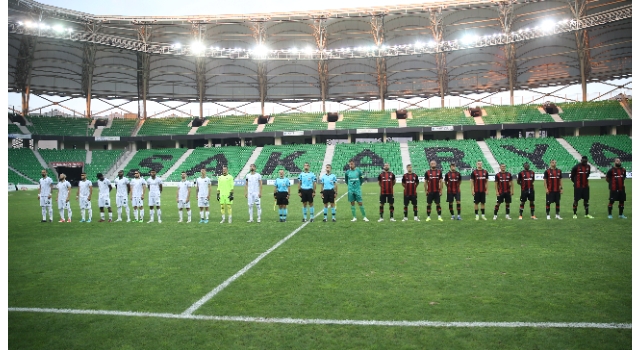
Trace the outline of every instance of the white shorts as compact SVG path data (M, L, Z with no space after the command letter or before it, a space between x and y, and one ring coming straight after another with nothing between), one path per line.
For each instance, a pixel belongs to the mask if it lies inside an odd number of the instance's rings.
M128 205L128 199L127 197L117 196L116 199L116 203L117 207L127 207Z
M131 201L131 205L134 207L138 207L139 208L143 207L144 204L142 199L139 197L132 197Z
M179 200L178 203L178 208L181 209L190 209L190 203L192 202L186 202L183 200Z
M51 206L52 204L52 199L47 196L40 196L40 205L41 207L46 206Z
M202 207L207 208L209 207L209 199L208 201L206 197L199 197L198 200L198 206L202 208Z
M91 209L91 203L87 198L89 197L79 197L80 209Z
M56 202L58 202L58 208L61 209L65 209L70 210L70 203L68 202L64 199L60 199Z
M111 206L110 198L108 197L99 197L98 203L99 201L99 207L101 208L106 207L110 208Z
M149 196L148 199L148 205L151 206L159 206L161 205L161 201L159 196Z
M247 197L248 201L248 204L253 204L260 205L261 203L261 198L260 198L258 193L249 193Z

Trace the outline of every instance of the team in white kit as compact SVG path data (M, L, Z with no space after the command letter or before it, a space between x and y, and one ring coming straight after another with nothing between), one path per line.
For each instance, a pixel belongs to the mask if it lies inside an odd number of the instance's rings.
M121 169L112 183L100 173L97 174L98 196L98 205L100 209L100 222L105 222L105 207L108 213L108 222L114 221L111 205L110 194L114 185L116 189L117 222L123 222L122 213L124 208L127 218L126 222L144 222L144 200L148 190L148 201L150 220L146 223L154 223L154 214L156 214L158 224L162 222L161 197L163 182L154 169L150 171L150 177L145 180L137 169L134 173L134 179L128 179L125 175ZM250 222L254 222L253 208L256 207L258 224L261 220L262 177L256 170L255 164L251 164L250 171L245 177L245 196L248 202ZM207 176L206 169L201 169L201 175L195 181L200 218L199 223L209 223L209 205L212 180ZM86 174L82 172L76 195L81 211L81 222L91 223L92 218L91 200L93 193L93 183L86 178ZM52 197L53 181L47 174L47 170L42 170L38 193L42 214L42 222L47 222L47 211L49 215L49 222L53 222L53 212ZM178 222L183 222L183 209L187 212L187 223L191 223L191 190L194 184L187 176L186 172L182 172L176 196L179 218ZM71 222L72 213L69 201L72 186L64 174L60 174L59 182L54 187L58 189L57 200L60 217L59 222ZM133 220L131 220L129 202L133 208ZM64 210L67 210L67 219L65 220Z

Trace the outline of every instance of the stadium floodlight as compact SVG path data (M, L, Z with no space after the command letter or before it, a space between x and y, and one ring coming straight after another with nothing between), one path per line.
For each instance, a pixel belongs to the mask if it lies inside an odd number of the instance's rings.
M181 48L181 44L180 43L176 43L172 45L174 47L172 48L179 49Z
M314 53L313 52L313 49L310 47L306 47L305 49L305 53L310 54Z
M67 30L68 32L72 32L75 31L71 28L68 28Z
M543 31L548 32L553 30L555 26L554 22L551 20L545 20L542 24L541 26Z
M31 21L27 22L26 21L25 25L30 28L38 27L37 26L37 24L33 22L29 22Z
M46 24L41 22L38 26L39 26L40 29L47 29L49 28Z
M24 23L20 21L16 22L18 23L18 25L22 26L23 24Z
M295 54L296 53L298 52L298 49L294 47L295 48L291 48L290 51Z
M200 41L195 41L191 43L190 50L193 53L197 55L197 54L201 54L202 52L206 50L206 46Z
M258 57L265 57L268 55L269 51L267 47L263 45L259 45L254 49L253 50L253 54Z
M429 43L429 47L433 48L434 47L437 45L435 41L433 40L432 39Z
M65 30L62 26L58 25L57 25L53 27L53 30L56 32L60 33L65 31Z
M468 35L464 37L463 36L462 40L461 40L464 45L468 45L474 43L477 39L477 37L472 35Z

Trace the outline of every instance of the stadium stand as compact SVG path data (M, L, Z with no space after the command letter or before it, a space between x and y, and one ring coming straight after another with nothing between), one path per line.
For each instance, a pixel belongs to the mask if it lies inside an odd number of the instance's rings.
M87 178L92 181L96 181L97 177L96 176L97 173L101 173L106 175L107 171L112 167L118 158L122 155L123 151L121 150L94 150L92 152L91 163L85 165L84 170L87 174Z
M208 124L198 128L197 134L210 134L233 133L244 133L255 132L258 124L253 124L255 120L256 116L226 116L224 117L212 116L205 118L208 120Z
M190 129L188 126L192 119L190 118L147 118L138 132L139 136L169 135L186 135Z
M133 178L135 170L140 170L141 176L147 178L149 175L150 170L154 169L157 173L157 176L161 176L172 167L171 166L188 150L181 148L166 148L162 149L150 149L138 150L135 155L124 168L124 173L126 177Z
M597 101L573 103L560 103L556 105L562 110L560 117L565 121L580 121L603 120L612 120L629 119L629 117L618 101L608 101Z
M420 108L416 109L411 109L412 119L407 119L407 127L432 126L466 125L475 125L473 118L465 116L464 111L465 108Z
M8 169L8 183L19 184L31 184L31 182L20 175L14 171L10 169Z
M435 141L414 141L408 143L413 171L421 176L429 167L430 160L436 160L439 168L442 168L443 172L449 171L449 163L454 162L458 170L463 177L469 175L476 166L476 162L479 160L483 162L484 167L490 169L488 165L489 163L475 140L452 140L450 141L439 140Z
M86 160L86 150L82 149L60 149L62 150L54 149L39 149L38 151L47 164L51 162L80 162L84 163Z
M55 116L51 117L43 116L30 116L26 118L34 125L26 127L31 131L32 134L45 135L77 136L93 136L93 129L87 128L92 120L82 117L69 117Z
M11 134L22 134L22 132L18 126L14 124L8 124L8 133Z
M204 168L207 169L208 176L212 176L212 172L217 176L221 174L223 165L227 165L229 169L229 173L235 177L242 169L245 164L248 160L255 149L253 146L241 147L237 146L229 146L225 147L205 148L196 148L174 172L170 174L166 181L172 181L176 182L181 180L181 172L185 171L189 180L200 176L200 170Z
M516 138L514 139L485 139L486 143L494 156L499 163L505 163L509 172L513 173L517 173L521 171L525 162L529 162L532 170L540 174L549 167L550 160L555 159L557 162L557 167L564 172L569 172L572 167L577 164L577 160L554 138Z
M32 180L37 181L41 176L42 166L31 149L25 148L8 148L8 164L15 169ZM56 180L53 172L47 168L48 176Z
M343 113L343 120L339 122L336 122L336 129L349 129L372 128L397 128L399 125L397 119L391 119L391 111L348 111Z
M305 113L285 114L274 116L274 123L266 124L264 130L265 132L274 131L290 131L313 130L327 130L327 123L322 121L323 114L321 111L316 113Z
M599 168L602 172L606 173L612 166L615 158L619 157L627 171L632 171L632 139L625 135L602 135L600 136L592 136L564 137L564 139L582 155L586 155L591 163Z
M280 169L285 170L285 177L293 178L297 178L298 173L302 171L305 162L310 162L310 171L318 175L323 169L323 161L326 150L326 144L306 144L302 145L295 145L265 146L259 156L255 163L258 172L262 175L263 179L274 179L278 177L278 173Z
M489 106L483 107L487 115L483 116L484 124L490 124L522 123L529 123L554 122L553 118L549 115L540 113L537 105L519 105L515 106Z
M336 145L334 156L332 162L333 172L338 176L342 177L349 165L348 164L352 158L355 162L357 167L363 172L365 177L376 178L382 170L384 163L390 163L390 169L397 177L405 173L402 169L403 165L401 156L399 143L395 142L388 142L386 143L341 143Z
M114 118L111 127L107 128L104 128L101 135L104 136L130 136L138 121L138 120L134 119L130 119Z

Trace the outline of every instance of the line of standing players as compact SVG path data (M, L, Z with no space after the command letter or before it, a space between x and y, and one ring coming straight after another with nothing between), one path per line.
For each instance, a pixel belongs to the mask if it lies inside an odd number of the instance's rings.
M426 212L427 216L426 221L431 221L432 205L435 201L438 221L443 221L441 213L442 209L440 203L445 184L447 189L447 199L451 220L461 220L461 188L462 178L454 163L449 164L450 169L444 176L441 169L437 169L437 161L431 160L429 169L424 173L424 187L427 205ZM494 175L496 200L493 219L497 220L500 207L505 202L505 219L510 220L510 208L514 191L514 179L521 188L519 215L519 220L523 220L523 213L527 200L530 206L531 219L536 220L535 211L535 192L534 188L535 174L530 168L529 163L525 163L522 171L515 176L506 171L506 164L500 164L500 172ZM589 212L590 191L588 178L591 172L587 157L583 156L580 163L573 167L570 173L570 178L574 186L573 218L578 219L577 211L579 200L583 201L586 218L593 219ZM626 178L626 170L622 167L620 159L616 157L613 167L607 172L606 177L610 191L608 209L608 218L613 219L612 210L614 203L618 202L619 218L624 219L628 218L623 214L626 197L624 182ZM471 192L474 204L475 220L487 220L485 213L486 198L489 191L489 173L483 167L482 161L478 161L470 176ZM562 178L562 171L558 169L556 160L551 160L549 168L544 172L543 179L546 195L546 212L547 220L551 219L550 212L551 204L555 204L555 218L561 221L560 210L560 200L563 193ZM382 172L378 177L380 191L379 222L384 221L384 204L389 204L390 220L395 222L393 188L396 182L395 175L389 171L389 164L385 164ZM412 203L414 220L419 222L417 202L418 175L413 172L412 165L409 164L401 182L404 189L404 221L408 221L408 205ZM454 211L454 201L456 205L457 217Z

